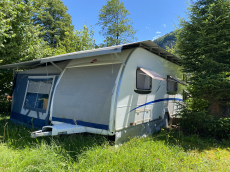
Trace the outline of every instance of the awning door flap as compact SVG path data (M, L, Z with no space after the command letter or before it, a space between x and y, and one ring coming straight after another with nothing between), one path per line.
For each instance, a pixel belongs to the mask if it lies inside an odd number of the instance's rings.
M173 82L177 82L184 85L187 85L187 83L177 78L171 77L173 76L168 76L169 79L175 81Z
M160 75L153 71L142 68L139 69L149 76L154 79L166 81L167 80Z

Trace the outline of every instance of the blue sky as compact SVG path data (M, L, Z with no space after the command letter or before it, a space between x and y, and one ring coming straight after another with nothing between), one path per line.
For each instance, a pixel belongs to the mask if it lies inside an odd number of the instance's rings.
M129 16L132 20L134 29L138 30L135 36L137 37L138 41L148 40L152 40L164 35L176 29L175 28L174 25L178 25L178 16L186 19L187 17L185 13L187 6L186 0L122 0L126 9L130 12ZM106 4L106 0L63 0L64 5L68 7L68 12L72 17L72 23L77 30L82 29L84 24L89 26L93 24L95 33L94 38L97 44L101 43L105 39L100 34L99 36L100 26L94 26L98 21L98 13L102 6Z

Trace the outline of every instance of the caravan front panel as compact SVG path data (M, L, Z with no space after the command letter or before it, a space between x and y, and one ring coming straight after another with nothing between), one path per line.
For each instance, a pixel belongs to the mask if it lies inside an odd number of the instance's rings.
M149 128L151 122L151 126L158 125L164 127L165 123L165 115L169 108L170 113L175 113L175 105L174 107L176 101L182 101L182 94L183 90L180 84L176 84L175 88L168 84L167 75L171 75L177 78L182 78L181 68L180 66L152 53L148 51L143 48L136 48L132 53L128 59L122 75L122 79L120 80L120 84L117 101L116 117L115 122L115 131L118 132L131 129L136 132L130 132L135 135L142 135L144 130L152 132L154 129L154 127ZM143 130L139 131L137 125L142 125L142 129ZM175 90L171 95L167 89L170 89L171 92ZM144 129L146 125L148 129Z

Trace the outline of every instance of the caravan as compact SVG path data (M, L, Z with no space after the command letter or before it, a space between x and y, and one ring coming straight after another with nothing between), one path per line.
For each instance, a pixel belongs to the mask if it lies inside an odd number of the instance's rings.
M166 126L175 113L176 109L176 102L183 101L183 90L185 87L179 59L175 56L169 53L151 41L143 41L134 43L77 52L24 62L0 66L1 69L15 69L19 68L26 69L17 73L16 84L14 88L12 103L11 121L20 124L33 126L41 129L30 134L33 137L64 134L81 133L85 132L105 135L114 136L117 143L123 142L130 137L150 134L154 131Z

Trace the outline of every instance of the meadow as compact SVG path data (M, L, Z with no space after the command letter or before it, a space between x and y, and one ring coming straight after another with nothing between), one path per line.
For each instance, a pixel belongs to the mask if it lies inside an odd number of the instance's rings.
M161 129L161 131L148 137L134 138L120 146L115 146L114 142L107 140L106 136L87 134L80 134L66 135L51 137L43 137L35 139L30 138L30 133L33 129L17 125L10 123L9 118L0 117L0 171L87 171L230 171L230 145L229 140L220 140L213 138L202 138L197 135L185 135L178 129Z

